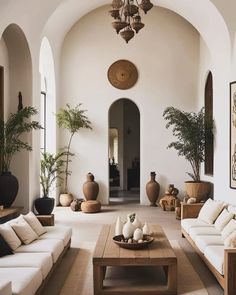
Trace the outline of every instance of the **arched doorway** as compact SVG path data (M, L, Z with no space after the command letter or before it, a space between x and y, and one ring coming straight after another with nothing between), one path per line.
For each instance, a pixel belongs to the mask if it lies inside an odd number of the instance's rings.
M126 203L129 202L140 202L140 113L136 104L128 99L119 99L111 105L109 112L109 190L110 202Z

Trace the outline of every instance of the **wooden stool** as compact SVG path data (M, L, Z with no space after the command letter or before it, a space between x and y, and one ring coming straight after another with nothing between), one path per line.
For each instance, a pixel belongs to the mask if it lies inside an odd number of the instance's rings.
M90 200L88 201L82 202L81 207L82 212L87 213L95 213L100 211L101 207L101 203L98 201L94 200Z

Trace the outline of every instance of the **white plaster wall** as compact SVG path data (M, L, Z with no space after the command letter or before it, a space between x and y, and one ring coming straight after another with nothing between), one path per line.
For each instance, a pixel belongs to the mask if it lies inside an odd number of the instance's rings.
M184 159L178 158L174 150L167 150L166 146L172 140L171 131L165 129L165 123L162 116L164 108L171 105L188 111L197 109L197 104L199 50L199 35L193 27L181 17L163 8L155 8L144 20L146 27L135 38L135 42L131 40L128 46L107 24L112 20L107 14L108 6L97 9L80 20L67 35L62 48L60 78L61 91L59 105L63 106L68 102L72 105L82 102L94 127L94 131L83 131L75 137L72 148L76 155L73 159L71 167L73 172L69 182L69 188L76 196L81 195L82 184L85 179L85 174L89 171L93 172L101 187L99 198L105 204L108 200L108 111L111 104L119 98L125 97L134 101L140 110L141 124L141 203L148 203L145 191L145 186L149 178L150 171L157 171L157 180L161 183L161 193L169 183L173 183L183 192L183 182L186 178L185 172L189 170L189 166ZM114 61L124 58L130 60L136 65L139 73L138 81L134 87L125 91L116 89L110 85L107 79L107 70ZM59 134L62 146L69 136L64 131Z
M6 117L7 104L9 103L9 67L8 52L6 44L3 38L1 39L0 40L0 65L4 67L4 95L5 99L4 104L5 104L4 109L4 117Z

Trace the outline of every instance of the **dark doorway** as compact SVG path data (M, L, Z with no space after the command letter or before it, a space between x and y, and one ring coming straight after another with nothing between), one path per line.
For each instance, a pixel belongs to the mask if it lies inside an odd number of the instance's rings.
M110 107L109 114L109 184L110 202L140 202L140 115L139 110L135 103L128 99L119 99Z

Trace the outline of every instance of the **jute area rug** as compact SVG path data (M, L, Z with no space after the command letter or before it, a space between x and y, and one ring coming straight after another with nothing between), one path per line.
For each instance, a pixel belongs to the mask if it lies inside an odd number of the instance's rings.
M95 242L85 242L81 245L82 247L78 251L73 259L72 264L62 287L60 290L53 289L56 293L53 294L67 295L69 294L72 295L93 295L93 281L92 262L92 258L93 250L95 246ZM201 280L197 273L195 271L188 259L179 245L177 241L173 240L171 243L174 250L177 256L178 262L178 294L181 295L207 295L208 293ZM61 263L65 263L66 258L65 260Z

